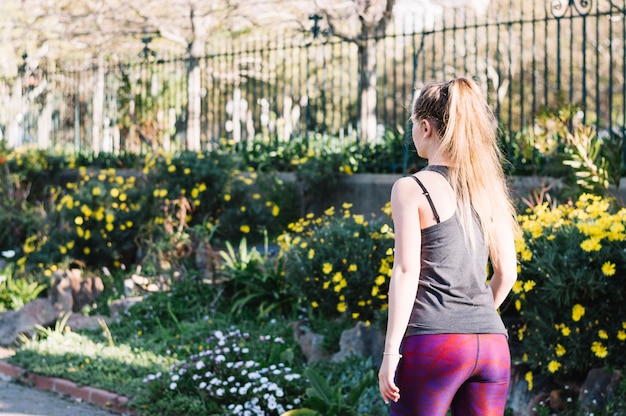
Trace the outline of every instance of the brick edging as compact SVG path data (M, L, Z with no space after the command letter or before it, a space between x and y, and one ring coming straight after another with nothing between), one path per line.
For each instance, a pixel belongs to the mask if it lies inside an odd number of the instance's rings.
M68 380L55 377L49 377L40 375L29 371L25 369L0 360L0 373L24 382L38 389L54 392L72 397L88 403L94 404L114 413L128 415L136 415L136 413L126 407L129 400L127 397L93 387L81 387Z

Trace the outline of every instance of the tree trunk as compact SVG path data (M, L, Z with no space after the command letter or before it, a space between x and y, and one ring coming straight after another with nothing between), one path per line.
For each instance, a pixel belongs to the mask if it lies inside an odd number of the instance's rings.
M377 104L377 76L376 57L377 41L374 39L369 39L365 38L359 45L358 49L359 69L360 78L359 87L360 111L360 136L362 141L366 143L376 140L377 126L376 110Z
M105 88L104 59L102 54L98 54L97 60L96 77L94 87L92 106L93 107L92 122L92 131L91 150L97 155L101 149L102 134L103 128L103 121Z
M200 121L201 115L201 70L199 62L198 44L202 43L197 38L190 46L190 51L187 78L188 84L187 120L186 139L186 150L197 151L201 149L201 125Z

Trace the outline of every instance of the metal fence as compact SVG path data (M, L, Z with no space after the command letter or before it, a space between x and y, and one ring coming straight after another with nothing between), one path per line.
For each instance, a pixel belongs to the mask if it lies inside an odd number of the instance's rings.
M385 134L403 134L414 88L429 80L465 75L475 78L486 91L505 132L511 134L529 125L542 108L557 108L568 103L579 105L584 121L608 129L626 124L626 63L626 0L565 0L543 1L514 0L494 2L485 10L458 8L411 11L379 33L362 34L352 42L318 30L278 34L256 39L213 39L207 46L207 54L197 59L162 56L154 52L123 62L98 62L74 69L64 62L53 68L22 68L17 79L0 80L0 132L12 147L26 143L95 151L135 151L147 146L169 150L190 148L190 122L199 120L199 143L202 148L261 140L275 144L301 138L311 144L324 138L377 141ZM362 77L364 53L370 58L369 80ZM192 82L200 82L195 96ZM190 111L196 98L198 110Z

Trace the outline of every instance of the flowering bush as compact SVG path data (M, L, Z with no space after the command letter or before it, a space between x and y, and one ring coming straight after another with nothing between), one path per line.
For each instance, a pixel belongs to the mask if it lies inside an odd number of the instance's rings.
M199 414L258 415L262 416L279 415L299 405L305 389L303 378L280 360L281 356L288 350L282 338L266 335L255 337L236 328L232 328L227 331L213 330L206 340L206 349L194 354L172 366L166 375L161 372L148 375L143 381L149 385L152 396L161 403L167 403L169 396L183 395L197 397L206 407ZM267 356L267 361L253 358ZM161 413L167 409L153 409ZM182 412L179 407L174 412Z
M27 260L31 263L40 265L63 262L67 258L83 261L91 266L119 266L124 257L128 260L134 258L134 238L138 227L145 221L148 214L145 209L146 199L135 176L122 176L112 169L91 173L84 168L80 168L78 182L67 182L65 190L57 190L53 193L55 205L54 209L50 214L50 220L41 228L27 238L24 244L22 264Z
M216 235L222 242L227 241L233 242L238 241L245 237L249 242L262 242L266 231L269 236L274 237L284 230L287 224L297 218L300 213L299 196L295 189L294 185L284 182L274 173L256 172L252 170L245 172L234 170L224 189L220 207L214 214L217 226Z
M316 218L311 214L288 226L288 231L279 238L283 256L285 256L285 273L292 292L306 302L305 306L328 318L346 316L361 320L371 320L375 312L386 309L388 286L393 258L393 233L385 218L366 221L363 215L354 215L350 213L351 204L344 204L342 215L336 217L334 207L329 208L324 215Z
M546 204L537 206L519 218L524 234L524 241L517 241L520 260L519 278L513 289L514 304L521 316L522 324L516 334L522 345L525 359L535 368L553 373L572 373L583 372L594 366L612 366L623 368L626 364L626 357L623 353L626 343L626 293L624 289L626 270L626 251L623 244L626 239L626 208L618 211L611 208L610 200L584 193L576 202L550 208Z

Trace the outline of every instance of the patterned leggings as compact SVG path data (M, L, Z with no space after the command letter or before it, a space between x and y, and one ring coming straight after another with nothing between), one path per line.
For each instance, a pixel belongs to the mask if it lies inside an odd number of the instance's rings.
M504 414L510 378L510 353L506 336L502 334L440 334L408 336L404 341L401 353L403 354L396 375L396 383L400 390L400 400L396 403L391 401L390 416L445 416L449 408L453 416L500 416Z

